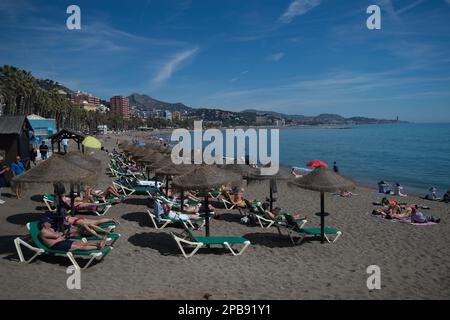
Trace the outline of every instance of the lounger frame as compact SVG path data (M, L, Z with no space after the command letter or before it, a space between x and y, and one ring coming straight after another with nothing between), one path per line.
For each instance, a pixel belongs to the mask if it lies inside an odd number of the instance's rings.
M47 253L44 249L38 248L25 241L19 237L14 239L14 243L21 263L25 263L24 262L28 264L35 260L38 256L46 254L52 255L63 256L67 257L71 262L74 267L78 269L86 269L91 265L94 260L98 260L99 261L103 259L106 255L101 252L96 252L89 255L90 258L86 264L81 268L76 259L79 255L75 255L70 251L64 254L54 253ZM27 260L25 258L22 249L22 245L35 253L32 257ZM27 225L29 231L29 222ZM84 255L79 257L88 257ZM113 248L111 245L111 251ZM116 238L114 242L117 240Z
M206 245L207 244L205 244L201 242L196 242L189 240L186 239L186 237L183 237L172 232L171 233L171 234L176 242L182 253L185 258L190 258L196 254L199 249ZM243 248L239 251L232 247L236 244L231 244L231 246L228 242L224 242L222 245L223 247L228 249L233 256L239 256L243 254L243 253L251 243L251 242L247 240L243 244ZM189 246L194 246L194 249L189 253L186 252L184 246L183 248L183 244L185 244Z

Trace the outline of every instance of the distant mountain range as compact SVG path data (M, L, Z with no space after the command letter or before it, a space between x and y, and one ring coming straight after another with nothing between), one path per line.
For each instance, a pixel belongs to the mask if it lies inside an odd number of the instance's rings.
M136 93L134 93L128 96L130 106L135 106L139 109L143 111L150 111L153 109L168 110L172 112L175 111L188 111L193 109L187 106L182 103L170 103L157 100L147 95L143 95Z
M252 112L260 114L266 114L274 117L287 119L299 122L320 123L346 123L351 122L359 124L380 123L390 123L397 122L397 120L381 119L362 117L359 116L346 118L341 116L337 114L321 114L317 116L291 115L270 111L264 111L252 109L247 109L242 112Z
M326 124L335 123L339 124L352 122L358 124L385 123L394 123L398 120L380 119L361 117L358 116L346 118L336 114L321 114L317 116L292 115L271 111L266 111L251 109L247 109L240 112L229 112L237 115L241 114L265 114L277 118L281 118L299 123L320 124ZM207 109L197 109L189 107L182 103L170 103L154 99L151 96L134 93L129 96L128 95L130 106L136 106L139 110L148 111L155 109L174 111L186 111L196 113ZM219 110L211 107L210 111Z

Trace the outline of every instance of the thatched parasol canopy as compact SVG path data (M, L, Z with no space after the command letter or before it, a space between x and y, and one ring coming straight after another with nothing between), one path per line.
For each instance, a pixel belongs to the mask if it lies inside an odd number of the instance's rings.
M125 151L132 154L140 149L141 148L137 145L133 144L130 145L123 149L125 150L123 151Z
M301 188L320 192L321 211L317 214L321 217L321 242L324 243L325 241L325 235L324 231L325 227L325 216L328 215L325 211L325 205L324 192L335 192L338 190L350 190L355 188L355 184L351 181L334 172L323 166L319 166L313 171L307 175L301 178L297 178L293 181L290 184Z
M351 190L355 188L355 184L350 180L332 171L325 167L317 167L316 169L304 177L298 178L292 181L292 184L301 188L311 190L322 192L335 192L340 189L345 190Z
M217 187L231 183L232 184L236 184L241 183L243 177L212 165L196 165L194 169L191 171L174 179L172 183L172 187L183 191L188 190L199 190L203 193L205 200L203 208L205 211L205 232L207 237L209 237L209 217L208 190L212 188Z
M138 160L139 162L151 164L164 160L166 160L171 159L168 157L163 155L163 154L157 152L149 153L149 151L146 155ZM168 164L169 162L165 163Z
M257 169L253 168L248 165L244 164L223 164L217 166L221 169L222 169L226 170L235 174L239 175L245 179L252 175L254 175L258 173Z
M71 162L65 160L63 156L55 154L48 159L40 163L36 166L20 175L13 178L13 181L20 183L53 183L58 182L76 184L87 183L85 182L91 183L96 180L96 175L95 171L85 169Z
M146 149L142 147L136 147L132 153L131 151L132 157L133 158L141 158L147 155L149 151L149 150Z
M124 141L122 142L118 145L120 149L121 147L122 151L124 149L130 145L129 142L130 141Z
M292 176L288 170L283 168L280 168L277 174L271 175L263 175L261 172L261 168L257 168L250 172L249 171L248 179L249 181L256 180L288 180L292 178Z
M229 183L236 184L241 182L242 180L241 176L238 175L211 165L197 165L193 170L184 175L178 177L173 180L172 186L178 189L185 190L208 190L212 188L221 186Z
M63 155L63 159L84 169L88 170L93 171L97 174L101 172L102 164L101 160L98 159L88 155L82 153L78 151L71 151Z
M166 165L157 169L155 172L156 176L177 176L185 174L193 170L196 166L196 165L187 164L183 164L177 165L170 162L168 165L166 161L165 163Z

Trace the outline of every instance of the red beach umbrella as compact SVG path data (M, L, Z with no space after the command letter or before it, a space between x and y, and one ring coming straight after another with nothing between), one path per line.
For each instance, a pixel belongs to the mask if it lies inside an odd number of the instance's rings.
M328 165L324 162L320 160L314 160L309 162L308 161L307 166L316 168L319 167L327 167L328 169Z

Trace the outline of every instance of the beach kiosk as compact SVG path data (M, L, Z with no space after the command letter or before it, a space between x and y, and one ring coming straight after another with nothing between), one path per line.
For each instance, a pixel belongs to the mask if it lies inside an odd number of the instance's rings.
M14 162L16 156L19 155L25 163L30 159L30 152L29 143L30 139L33 134L33 130L31 125L26 116L0 116L0 153L4 156L6 165Z
M55 143L56 145L57 143L58 153L61 153L61 144L63 139L70 139L76 142L78 147L78 150L83 152L84 154L84 146L80 143L84 140L86 136L82 133L67 129L61 129L59 132L51 136L50 137L51 142L52 152L54 152Z

